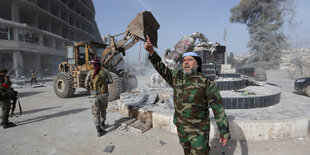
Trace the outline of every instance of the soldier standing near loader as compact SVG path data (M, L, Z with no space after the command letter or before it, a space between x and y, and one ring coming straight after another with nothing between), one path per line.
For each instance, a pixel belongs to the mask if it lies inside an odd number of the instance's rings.
M86 88L90 91L91 95L89 98L92 105L91 107L91 111L94 117L94 123L96 127L98 137L102 136L105 132L104 129L106 117L106 111L108 104L108 83L111 83L111 76L108 72L108 71L101 67L101 61L98 59L93 59L91 62L93 68L89 71L87 75L85 80L85 84Z
M31 69L31 81L30 82L32 87L32 85L33 81L36 85L37 83L36 77L37 77L35 70L34 72L34 69Z
M213 111L214 115L220 134L220 143L225 146L230 136L229 131L229 126L223 105L221 96L215 82L211 80L203 74L201 72L201 66L202 62L200 57L194 52L183 53L183 65L182 63L183 70L174 70L170 69L163 64L160 57L154 50L150 39L147 35L147 41L144 46L145 50L149 52L149 58L154 67L173 89L175 113L173 121L176 126L180 144L182 145L185 155L194 154L204 155L209 154L210 147L209 144L210 120L209 115L209 110L208 103Z
M10 100L13 98L14 94L13 90L14 89L10 88L10 84L9 77L6 75L7 71L6 69L1 69L0 72L0 84L1 82L0 89L0 105L2 109L2 114L1 119L2 117L1 127L2 125L4 129L16 126L14 123L10 122L9 123L8 117L9 119L10 105L11 105Z

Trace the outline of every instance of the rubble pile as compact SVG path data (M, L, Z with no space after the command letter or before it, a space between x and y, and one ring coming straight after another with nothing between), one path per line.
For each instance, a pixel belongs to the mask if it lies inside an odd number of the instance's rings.
M179 65L180 59L181 61L182 56L185 52L194 51L199 51L206 50L211 52L212 55L215 50L215 46L219 45L216 43L210 42L203 34L199 32L196 32L189 36L186 35L178 42L177 43L172 50L168 49L166 51L165 56L163 60L163 62L168 68L173 69L179 69L182 67ZM197 38L199 41L199 42L195 44L196 40Z
M151 75L151 78L149 82L145 84L149 87L152 88L165 88L170 87L168 83L161 77L159 73L155 73Z

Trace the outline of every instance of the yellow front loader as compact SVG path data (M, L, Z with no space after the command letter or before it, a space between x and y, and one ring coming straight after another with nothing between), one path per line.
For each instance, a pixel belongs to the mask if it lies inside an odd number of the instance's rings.
M85 88L84 82L87 73L91 68L91 60L95 58L101 59L103 66L108 69L113 79L113 83L109 84L109 101L111 101L119 98L120 94L125 91L133 89L137 87L137 80L135 76L130 74L129 71L119 70L117 68L118 63L122 61L122 57L125 56L125 51L135 45L139 40L146 41L146 35L150 36L152 44L157 48L157 31L160 27L158 23L154 17L151 12L146 11L138 14L131 22L125 32L111 37L111 43L112 44L108 45L93 41L77 42L72 46L67 46L67 58L66 62L62 62L59 66L59 72L54 78L54 92L58 97L65 98L73 96L76 88ZM115 42L113 38L120 35L124 35L123 39L117 42ZM116 58L121 52L123 54L120 56Z

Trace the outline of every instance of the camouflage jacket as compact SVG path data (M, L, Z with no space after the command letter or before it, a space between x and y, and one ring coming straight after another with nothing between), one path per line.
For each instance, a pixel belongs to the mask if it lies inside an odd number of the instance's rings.
M87 75L85 81L85 86L86 88L91 90L92 91L100 91L100 93L108 93L108 82L109 84L112 80L112 78L110 74L107 70L103 69L100 69L99 73L93 78L93 76L94 70L90 70Z
M174 124L178 127L183 126L185 132L194 134L199 133L203 134L210 131L210 127L209 104L213 111L214 115L220 134L220 138L228 138L229 134L229 126L226 115L224 109L221 96L215 82L206 77L203 73L195 72L190 75L184 74L182 70L172 70L165 66L162 62L160 56L156 53L149 57L149 58L155 68L159 73L167 82L173 89L175 111L174 120Z
M11 88L11 84L13 83L9 82L11 81L5 80L4 76L0 76L0 99L1 101L5 100L9 100L13 98L15 96L13 88Z

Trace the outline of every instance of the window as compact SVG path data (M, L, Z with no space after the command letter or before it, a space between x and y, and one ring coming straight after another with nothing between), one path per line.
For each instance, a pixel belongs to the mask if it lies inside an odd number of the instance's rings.
M74 53L73 47L72 46L68 46L70 47L67 47L67 58L68 64L75 64Z
M79 47L78 63L78 65L81 65L85 64L85 57L86 59L85 54L85 47L81 47L83 46Z
M10 35L9 37L9 31L7 26L0 26L0 39L7 40L9 40Z

